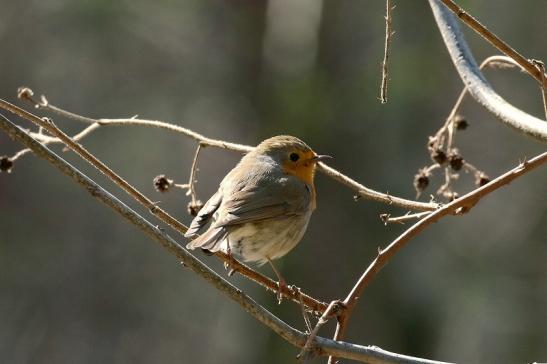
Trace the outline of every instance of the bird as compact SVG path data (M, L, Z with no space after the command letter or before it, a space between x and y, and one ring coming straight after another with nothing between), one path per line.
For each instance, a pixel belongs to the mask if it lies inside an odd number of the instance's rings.
M242 158L239 162L222 180L218 189L203 206L190 224L185 237L192 239L185 247L192 249L200 248L207 252L214 253L218 251L236 255L246 262L252 262L262 265L269 262L278 279L278 299L281 299L281 290L286 283L271 261L283 257L297 245L305 233L311 216L316 207L316 190L314 184L314 179L317 163L331 157L327 155L318 155L306 143L294 136L280 135L265 140Z

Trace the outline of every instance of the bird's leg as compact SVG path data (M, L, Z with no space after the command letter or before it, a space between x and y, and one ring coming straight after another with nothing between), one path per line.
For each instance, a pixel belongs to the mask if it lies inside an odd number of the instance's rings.
M225 263L224 261L224 267L228 272L228 276L232 276L235 272L235 270L230 263L226 261ZM233 259L231 252L230 242L229 241L229 237L226 237L226 241L227 245L226 253L231 261L232 258Z
M282 290L284 289L288 289L288 287L285 280L281 275L272 262L269 257L266 257L269 263L272 268L278 279L277 286L278 284L278 289L277 294L278 304L281 304L282 300Z

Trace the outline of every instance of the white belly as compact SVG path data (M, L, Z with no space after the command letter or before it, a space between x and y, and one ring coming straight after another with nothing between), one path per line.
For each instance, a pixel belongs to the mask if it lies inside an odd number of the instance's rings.
M239 256L245 261L257 262L261 264L267 263L268 259L273 260L282 257L295 247L301 239L307 227L311 213L303 216L293 216L281 219L269 220L261 222L248 223L235 227L230 231L226 240L221 243L221 250L227 252L227 245L230 244L230 252Z

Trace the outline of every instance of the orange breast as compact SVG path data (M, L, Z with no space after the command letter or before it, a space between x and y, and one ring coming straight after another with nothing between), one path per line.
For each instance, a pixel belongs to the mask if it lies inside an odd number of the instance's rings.
M295 176L304 182L310 188L312 209L315 209L316 205L316 192L314 184L315 163L308 161L304 161L300 163L295 163L287 164L283 165L283 169L285 173Z

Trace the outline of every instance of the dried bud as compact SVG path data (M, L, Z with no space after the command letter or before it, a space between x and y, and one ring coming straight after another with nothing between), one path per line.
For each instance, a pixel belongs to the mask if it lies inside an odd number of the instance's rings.
M17 90L17 97L22 100L30 100L32 101L33 92L30 88L26 87L19 87Z
M448 155L449 164L453 171L460 171L464 164L464 160L462 156L455 150Z
M416 190L418 194L419 194L425 190L429 184L429 175L426 169L421 169L414 177L414 187Z
M434 149L435 145L436 147L437 142L437 138L432 136L429 136L428 141L428 148L430 149Z
M453 120L455 128L458 130L465 130L469 125L469 124L465 118L461 115L456 115Z
M481 187L490 182L491 181L490 179L485 173L481 172L475 175L475 182L476 186Z
M443 193L443 197L444 197L450 202L451 202L459 198L459 194L457 192L453 192L453 191L448 190L444 192Z
M447 161L447 157L446 153L442 150L440 149L436 149L431 152L431 159L440 165L442 165Z
M6 156L1 156L0 159L0 171L10 173L13 166L13 160L10 158Z
M188 203L187 209L188 213L192 216L196 216L203 206L203 203L199 200L195 200L197 201L192 201Z
M155 177L153 181L155 189L159 192L167 192L172 185L173 184L173 180L169 179L164 175L159 175Z

